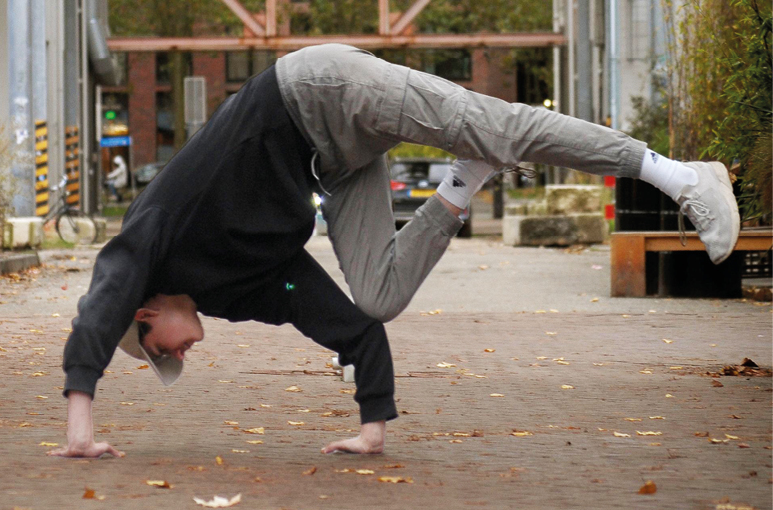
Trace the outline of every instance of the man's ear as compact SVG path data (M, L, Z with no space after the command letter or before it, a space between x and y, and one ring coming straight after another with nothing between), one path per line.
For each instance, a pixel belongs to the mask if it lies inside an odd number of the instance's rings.
M152 309L146 308L139 308L135 314L134 320L141 321L158 316L158 311Z

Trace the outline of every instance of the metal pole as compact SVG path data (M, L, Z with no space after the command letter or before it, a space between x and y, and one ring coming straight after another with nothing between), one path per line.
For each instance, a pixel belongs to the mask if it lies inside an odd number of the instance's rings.
M591 54L590 13L590 9L589 0L577 0L577 50L576 54L577 60L577 115L580 119L591 122L593 121L593 115L592 108L593 104L591 91L592 85L592 72L593 66Z
M610 70L609 76L610 86L610 109L611 125L612 129L618 129L619 121L618 117L619 115L619 71L618 34L618 27L619 23L618 16L618 7L617 0L609 0L610 4L609 13L609 23L610 27L609 34L610 46L609 50Z
M10 93L10 107L11 125L17 159L10 170L15 182L15 192L12 202L16 216L32 216L34 212L34 142L31 109L31 94L30 7L29 0L8 0L8 26Z
M574 25L575 25L574 6L574 0L567 0L567 34L568 56L568 108L564 110L571 116L576 116L576 76L575 45L576 39Z

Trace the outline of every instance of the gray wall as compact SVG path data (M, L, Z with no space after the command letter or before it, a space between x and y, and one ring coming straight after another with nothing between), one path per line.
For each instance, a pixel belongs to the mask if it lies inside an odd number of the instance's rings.
M7 0L0 0L0 35L0 65L0 126L7 126L9 122L9 111L10 103L8 78L9 74L8 45L8 37Z

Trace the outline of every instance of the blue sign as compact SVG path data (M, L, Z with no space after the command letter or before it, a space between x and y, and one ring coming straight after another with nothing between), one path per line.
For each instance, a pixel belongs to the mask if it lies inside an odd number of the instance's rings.
M131 145L131 136L117 136L115 137L102 137L100 143L101 147L125 147Z

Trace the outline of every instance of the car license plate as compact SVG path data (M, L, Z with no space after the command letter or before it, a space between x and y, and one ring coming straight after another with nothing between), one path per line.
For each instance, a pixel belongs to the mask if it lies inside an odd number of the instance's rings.
M434 189L411 189L410 192L410 197L415 198L427 198L435 194L436 190Z

